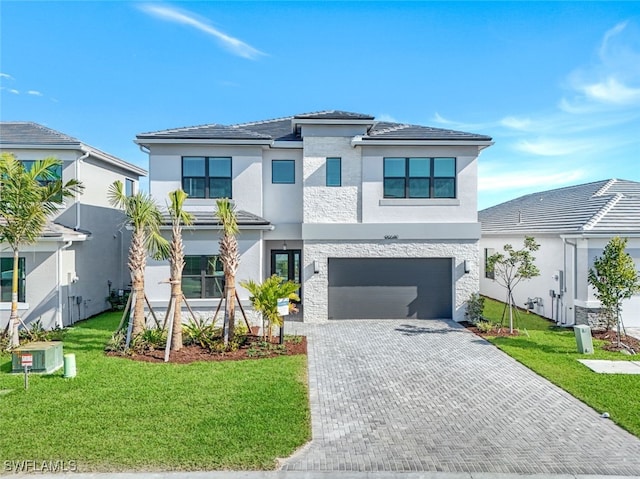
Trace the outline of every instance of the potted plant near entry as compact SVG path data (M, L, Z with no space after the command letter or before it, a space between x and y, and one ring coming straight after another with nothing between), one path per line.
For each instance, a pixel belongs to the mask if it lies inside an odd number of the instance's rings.
M253 308L261 314L263 323L263 335L265 340L271 338L273 325L278 326L283 332L284 320L284 312L288 313L296 311L294 301L300 301L297 292L301 285L289 280L287 281L277 275L273 275L261 283L257 283L252 280L239 282L241 286L248 290L251 295L250 298ZM283 341L282 333L279 341Z

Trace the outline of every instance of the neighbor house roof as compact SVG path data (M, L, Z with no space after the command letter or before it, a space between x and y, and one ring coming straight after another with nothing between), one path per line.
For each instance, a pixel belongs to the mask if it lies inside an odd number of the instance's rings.
M288 117L231 125L212 124L179 128L143 133L137 135L138 142L144 144L144 140L169 139L250 140L286 141L301 141L300 131L296 127L297 123L308 122L312 120L335 123L339 122L365 124L369 126L367 133L360 138L364 140L424 140L491 141L491 137L487 136L445 129L441 129L424 126L389 122L377 122L372 115L334 110L300 114Z
M482 225L482 234L537 233L596 233L611 234L640 233L640 182L616 179L610 179L596 182L562 188L526 195L486 209L479 212L479 219Z
M48 219L46 223L40 238L56 241L83 241L92 235L90 232L82 230L77 230L61 225ZM6 225L6 218L0 218L0 226Z
M105 162L123 169L140 176L147 176L146 170L100 150L73 137L34 122L27 122L9 121L0 123L0 148L4 149L17 148L24 148L55 149L56 147L66 149L76 149L84 153L88 153L94 157Z

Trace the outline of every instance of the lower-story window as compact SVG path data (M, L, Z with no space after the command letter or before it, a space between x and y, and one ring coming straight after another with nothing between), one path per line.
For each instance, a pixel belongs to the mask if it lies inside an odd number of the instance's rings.
M224 291L224 274L221 262L218 255L203 256L185 256L185 266L183 270L182 285L183 294L188 298L219 298L223 297Z
M13 258L0 258L0 271L1 275L0 284L0 302L11 302L12 298L12 286L13 264ZM21 257L18 261L18 302L25 302L26 279L25 264L25 258Z
M493 271L489 271L488 266L488 261L489 257L495 254L495 249L491 248L485 248L484 253L485 274L485 278L491 279L495 279L495 272Z

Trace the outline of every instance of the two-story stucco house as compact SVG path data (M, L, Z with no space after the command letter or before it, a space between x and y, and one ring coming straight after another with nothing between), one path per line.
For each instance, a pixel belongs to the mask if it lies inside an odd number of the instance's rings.
M111 290L118 291L128 288L130 277L126 265L130 236L125 227L123 212L108 205L107 194L108 186L116 180L122 181L130 195L137 190L140 176L147 175L145 170L99 150L65 134L32 122L0 122L0 151L11 153L28 166L30 162L52 156L63 162L60 173L63 183L75 177L85 185L84 193L74 198L65 198L55 216L51 217L40 240L36 244L23 246L20 251L19 313L26 325L40 319L44 327L65 326L108 309L110 305L105 300ZM2 243L0 250L2 277L0 284L0 330L5 327L9 317L11 296L11 273L13 266L12 252L8 245Z
M187 262L184 272L184 289L191 305L201 310L217 305L222 291L222 268L217 259L219 231L214 214L216 197L231 197L239 212L241 264L236 278L260 281L273 273L300 282L304 322L318 322L330 319L441 318L463 319L465 300L478 289L478 244L481 229L477 219L477 158L481 150L492 144L491 137L421 126L377 121L370 115L337 111L325 111L278 119L231 125L212 124L138 134L136 142L149 152L150 192L160 204L166 204L167 192L182 187L189 195L186 208L197 215L194 228L184 231ZM169 294L167 263L149 261L147 273L147 293L152 303L166 304ZM240 288L241 300L248 300L248 292Z

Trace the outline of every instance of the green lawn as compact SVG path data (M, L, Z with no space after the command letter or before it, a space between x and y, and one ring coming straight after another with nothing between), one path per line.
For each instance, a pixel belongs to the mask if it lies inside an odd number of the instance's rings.
M0 394L0 461L77 461L79 471L256 469L274 469L277 457L285 457L310 439L310 418L306 382L306 356L290 356L257 360L180 364L152 364L104 356L103 347L118 323L121 313L107 313L72 327L65 337L64 353L75 352L78 375L73 379L64 379L61 372L50 375L30 375L30 389L24 391L22 374L10 375L10 356L0 356L0 390L13 389L9 394Z
M520 331L520 336L503 338L497 337L489 339L493 344L523 364L600 412L608 412L612 420L633 434L640 437L640 375L604 374L597 374L578 362L578 359L640 360L640 355L630 356L615 352L601 350L602 341L594 340L594 355L578 354L573 328L558 328L551 322L536 315L521 312L518 327ZM500 322L504 304L487 298L485 305L484 316L494 322Z

